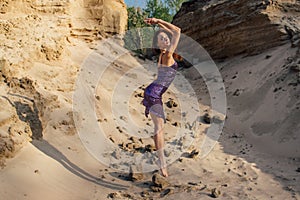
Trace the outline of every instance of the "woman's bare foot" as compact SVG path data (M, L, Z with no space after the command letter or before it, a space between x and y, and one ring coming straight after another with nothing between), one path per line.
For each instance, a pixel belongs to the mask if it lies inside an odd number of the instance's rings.
M167 168L165 167L163 168L161 168L160 171L162 175L162 176L167 177L168 177L168 175Z
M167 177L168 177L168 174L166 164L163 160L163 162L161 162L160 158L157 162L157 164L159 168L162 175L162 176Z

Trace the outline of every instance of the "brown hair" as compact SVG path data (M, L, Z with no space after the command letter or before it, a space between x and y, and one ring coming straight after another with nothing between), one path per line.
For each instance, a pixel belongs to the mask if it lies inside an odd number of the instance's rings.
M153 37L152 46L152 51L155 56L160 54L161 50L157 45L158 41L158 35L163 32L163 33L167 34L168 38L169 36L170 42L172 38L172 35L167 31L163 29L158 29L160 30L156 31ZM182 57L179 55L175 53L177 51L175 50L176 51L173 54L173 58L178 61L182 61Z

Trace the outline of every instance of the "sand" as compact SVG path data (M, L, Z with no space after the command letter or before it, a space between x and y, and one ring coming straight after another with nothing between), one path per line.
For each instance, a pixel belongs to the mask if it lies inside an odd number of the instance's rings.
M143 115L144 108L141 104L143 88L155 78L156 72L155 66L150 60L142 60L121 49L113 47L101 48L95 44L91 46L77 40L68 47L72 63L64 62L70 67L47 65L37 62L28 69L24 69L24 74L34 82L35 90L25 90L2 87L4 96L14 102L24 102L34 109L34 103L25 98L30 91L40 95L37 107L44 106L36 123L28 122L34 129L41 125L43 138L23 142L20 149L13 158L8 159L0 174L0 195L2 199L70 199L74 200L90 199L210 199L214 198L225 199L300 199L299 174L300 161L299 136L299 85L290 83L299 83L299 73L289 70L293 62L288 61L298 57L297 48L291 48L289 44L274 48L261 54L253 56L244 55L216 63L224 80L227 97L227 109L225 124L221 135L207 156L202 157L202 143L211 124L205 122L203 116L207 113L211 117L218 114L220 118L225 117L220 113L216 113L211 110L210 99L206 86L200 76L195 76L193 68L179 69L178 74L184 75L195 88L199 105L194 108L199 116L195 122L197 129L182 120L180 111L181 101L193 106L194 99L182 93L179 97L185 97L184 101L180 100L174 84L164 96L164 102L176 102L176 106L165 107L168 121L165 125L165 138L169 148L166 152L170 158L168 168L170 177L163 179L168 183L163 186L153 187L152 178L156 172L155 161L151 157L153 153L153 142L151 138L153 127L151 120ZM124 162L124 158L132 156L132 152L136 155L145 155L153 162L149 165L143 165L142 174L130 176L128 168L134 164L130 159ZM83 103L73 97L78 88L74 82L79 80L85 82L86 91L81 98L87 105L85 113L78 112L76 105ZM175 134L183 126L187 136L182 138ZM8 119L13 110L0 113ZM105 145L114 146L112 150L103 152ZM97 77L99 71L103 72L101 78ZM82 66L88 67L81 71ZM109 167L106 162L111 162ZM130 71L134 68L139 70Z

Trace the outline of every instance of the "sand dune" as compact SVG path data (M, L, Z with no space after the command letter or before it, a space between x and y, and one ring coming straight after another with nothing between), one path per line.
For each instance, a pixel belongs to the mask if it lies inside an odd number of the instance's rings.
M294 80L296 75L288 70L278 66L286 65L286 57L293 57L297 51L286 45L256 56L236 58L223 63L218 64L225 79L225 84L227 91L229 108L224 130L219 141L211 153L203 159L197 157L201 142L209 125L203 121L199 121L199 134L193 144L186 149L182 149L180 157L169 165L170 177L166 179L167 186L151 190L153 171L146 171L141 177L135 176L137 180L132 182L128 172L120 171L113 166L109 167L95 159L84 147L84 140L80 140L70 114L71 110L72 95L68 95L64 92L57 92L56 95L60 102L57 107L48 107L46 114L43 119L48 121L43 130L43 139L27 143L14 158L7 160L7 164L1 171L1 195L9 199L37 199L42 197L46 199L137 199L154 198L170 199L187 197L191 199L211 199L213 191L216 196L220 190L220 198L227 199L299 199L298 176L297 167L299 163L298 157L295 153L299 150L297 145L292 146L289 142L284 143L279 140L284 136L279 132L257 132L258 129L262 131L265 123L275 123L273 107L284 98L289 91L279 91L277 98L272 100L268 95L268 91L274 94L274 85L269 85L268 89L261 75L264 70L266 75L274 72L274 79L282 74L282 70L288 73L288 80ZM117 116L112 116L111 105L115 85L120 77L133 66L142 66L151 62L138 60L127 53L108 68L96 89L95 95L90 97L96 105L96 115L99 124L107 135L116 145L123 146L125 150L132 151L153 145L151 138L144 138L141 143L135 133L134 137L118 126ZM151 121L143 116L143 108L140 104L142 89L137 86L141 83L146 84L154 78L154 74L150 71L149 75L137 76L132 73L127 74L127 80L132 80L135 89L128 98L130 115L139 126L151 133L153 127ZM178 107L168 108L166 105L166 112L169 117L165 130L167 142L171 142L174 138L173 132L179 128L173 124L180 121ZM209 104L206 92L198 91L201 96L199 111L204 115L209 109ZM279 105L284 106L287 113L292 112L297 105L291 106L289 100ZM37 83L43 85L44 77L37 70L31 75L36 77ZM71 76L64 76L53 73L57 76L65 77L59 81L70 82L76 78L76 72ZM166 95L164 101L168 102L169 98L178 101L171 90ZM270 110L269 117L259 116L262 108ZM71 48L72 56L76 58L80 55L76 48ZM189 77L190 68L179 72ZM282 121L290 124L284 126L293 126L293 120ZM266 139L262 145L258 141L260 136ZM61 87L60 82L52 83L53 87ZM297 101L298 96L291 96L291 102ZM276 119L281 120L284 113L280 112ZM294 131L294 138L291 142L297 142L297 135ZM196 78L192 84L199 84L200 80ZM290 116L296 121L299 115ZM266 55L272 55L271 59L266 59ZM277 145L277 149L272 149L272 145ZM284 148L288 143L291 148ZM238 71L242 66L248 66ZM199 90L206 85L200 85ZM265 108L266 104L272 108ZM237 89L241 91L238 96ZM250 106L256 106L256 110ZM126 121L124 117L120 120ZM286 55L280 57L276 55ZM107 54L112 53L108 50Z

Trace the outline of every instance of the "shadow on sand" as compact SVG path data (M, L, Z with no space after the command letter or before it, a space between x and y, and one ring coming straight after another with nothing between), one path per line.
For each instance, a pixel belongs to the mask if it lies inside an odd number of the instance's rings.
M32 137L33 139L31 143L39 150L57 161L68 170L75 175L83 179L101 186L116 190L125 190L128 188L122 185L109 182L102 179L94 176L85 171L73 163L64 155L58 150L48 142L42 138L42 130L43 132L42 124L39 117L39 113L35 101L27 97L15 94L9 94L9 95L20 98L24 100L23 102L19 101L11 101L7 96L2 96L2 98L6 99L16 110L18 116L20 120L28 124L32 132Z

